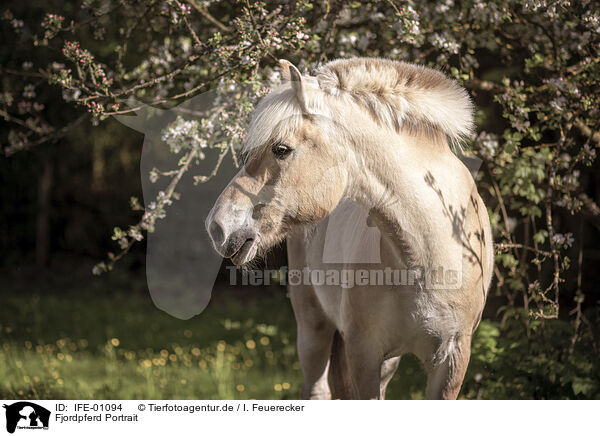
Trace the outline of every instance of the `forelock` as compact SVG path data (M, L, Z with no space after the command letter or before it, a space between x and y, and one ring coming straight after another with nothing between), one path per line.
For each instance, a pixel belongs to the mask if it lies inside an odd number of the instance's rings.
M245 143L242 151L244 155L251 155L257 153L261 148L273 143L284 139L299 129L302 119L302 111L289 84L283 84L275 89L261 100L254 111L251 118Z

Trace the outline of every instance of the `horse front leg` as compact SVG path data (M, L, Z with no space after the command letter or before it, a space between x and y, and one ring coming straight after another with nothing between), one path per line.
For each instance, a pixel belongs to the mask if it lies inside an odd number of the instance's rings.
M336 329L325 314L313 287L306 284L300 284L294 285L288 284L289 293L297 324L297 347L301 369L304 377L302 395L303 399L331 399L331 393L328 378L331 350L334 336ZM306 265L306 248L303 232L289 236L287 241L288 261L290 270L302 270Z
M453 339L448 345L444 345L449 349L441 351L446 351L446 358L439 363L433 362L426 366L428 376L426 396L427 399L444 399L449 400L457 398L465 376L471 353L471 335L464 335Z
M289 287L292 304L297 322L297 343L300 365L304 378L302 392L303 399L331 399L331 393L328 381L328 373L330 357L335 328L319 308L317 299L312 288L308 286L297 285Z
M363 336L364 331L360 337L354 337L351 335L345 335L346 352L346 356L349 373L350 382L352 389L352 399L382 399L381 383L382 363L383 360L381 355L375 348L373 343Z
M386 390L388 385L395 373L400 363L401 356L390 358L383 362L381 366L380 383L380 398L385 399Z

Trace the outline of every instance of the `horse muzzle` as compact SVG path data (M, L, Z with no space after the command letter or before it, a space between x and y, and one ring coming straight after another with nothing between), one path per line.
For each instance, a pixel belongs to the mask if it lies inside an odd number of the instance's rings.
M227 226L210 216L206 223L206 227L215 249L220 255L226 258L230 258L235 265L241 265L253 259L257 254L259 242L259 236L257 232L249 226L246 225L239 229L232 231L228 231Z

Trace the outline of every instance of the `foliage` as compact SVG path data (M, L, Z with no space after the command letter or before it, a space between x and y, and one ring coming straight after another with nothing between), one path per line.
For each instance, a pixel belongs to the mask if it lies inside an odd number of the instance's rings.
M487 382L484 393L501 397L598 396L597 378L586 377L595 370L589 357L599 351L597 274L592 265L600 222L600 209L596 203L598 180L593 171L600 139L600 94L596 91L600 75L600 12L593 1L545 0L386 1L346 2L330 0L324 2L242 1L234 4L205 0L87 0L81 5L69 1L60 9L47 5L29 8L19 4L2 6L3 47L0 116L8 123L0 138L4 153L10 154L61 139L86 119L97 125L112 115L135 112L141 103L169 108L198 93L244 81L251 84L235 104L192 119L180 118L162 136L173 152L181 155L179 167L157 169L145 176L166 187L152 208L144 210L139 222L124 230L117 227L113 236L122 251L96 266L95 273L106 271L150 231L176 198L176 183L202 159L204 147L214 147L235 159L235 150L243 138L245 122L253 102L266 92L261 83L277 77L277 58L289 58L306 71L339 56L380 56L420 63L443 69L467 88L476 101L478 130L468 152L484 162L477 176L478 187L489 208L497 247L496 279L490 303L499 324L483 324L479 334L488 341L472 365L490 365L495 382L468 380L466 387L472 396ZM543 389L536 390L537 377L544 377ZM133 210L143 209L138 200L132 199ZM200 183L211 175L195 175Z
M539 320L533 321L530 326L532 330L531 336L523 335L522 326L516 320L512 320L501 330L497 324L483 321L476 334L469 369L461 394L469 398L520 399L596 399L600 397L600 381L597 360L589 351L591 344L589 338L580 342L575 349L571 350L572 327L568 322L557 320L551 322Z

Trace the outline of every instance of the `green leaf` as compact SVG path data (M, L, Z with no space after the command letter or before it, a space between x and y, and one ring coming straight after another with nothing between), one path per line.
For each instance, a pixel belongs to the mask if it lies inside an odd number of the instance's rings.
M548 236L548 231L544 229L542 229L535 233L533 237L534 241L538 243L539 244L543 244Z

